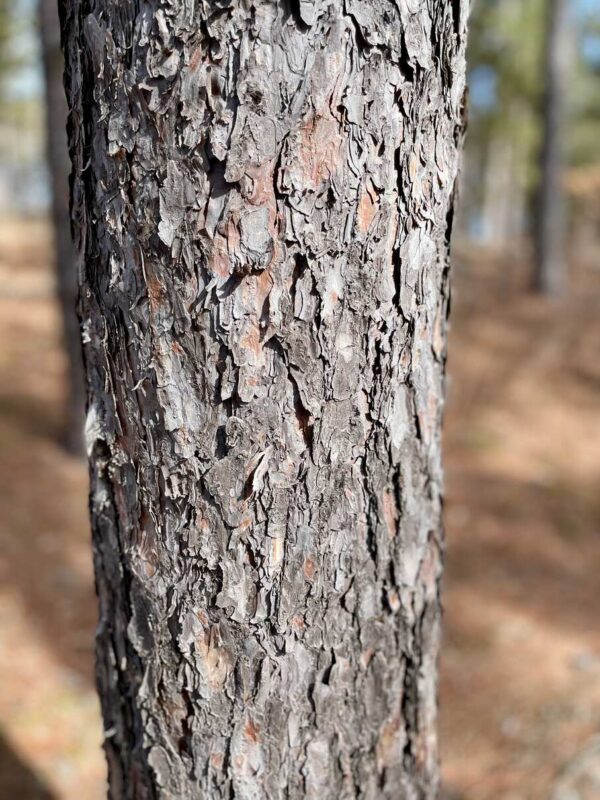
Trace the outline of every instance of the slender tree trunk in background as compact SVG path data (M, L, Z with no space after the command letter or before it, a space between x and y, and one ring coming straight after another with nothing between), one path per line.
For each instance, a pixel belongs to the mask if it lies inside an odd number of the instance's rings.
M542 142L540 166L540 181L537 194L536 215L536 260L534 278L534 288L543 294L559 296L564 290L567 278L567 269L565 245L565 207L562 180L564 161L564 124L566 92L571 45L568 30L568 0L547 0L547 26L544 49L544 82Z
M485 161L484 178L484 193L482 206L483 240L488 246L507 249L512 243L513 232L511 228L512 218L511 213L513 198L512 193L514 189L514 174L512 163L514 156L514 149L512 140L506 136L504 132L494 134L490 137Z
M78 291L75 252L72 241L69 208L69 182L70 164L66 134L67 106L63 82L64 70L60 39L60 27L56 0L39 0L39 14L46 93L46 115L47 159L51 184L55 266L57 276L59 300L61 305L68 374L65 444L73 452L81 452L83 448L83 433L85 394L80 332L76 309Z
M70 0L63 3L72 158L74 162L73 215L83 277L81 309L90 404L86 430L91 463L91 507L100 616L97 669L113 798L432 798L437 795L436 664L440 628L441 514L440 436L448 302L448 247L462 127L466 2L322 2Z

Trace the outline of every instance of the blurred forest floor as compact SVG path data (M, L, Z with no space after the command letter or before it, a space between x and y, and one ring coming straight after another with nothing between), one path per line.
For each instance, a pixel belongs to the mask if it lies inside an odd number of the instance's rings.
M598 417L600 394L600 290L598 276L579 274L570 299L557 306L526 293L527 262L457 248L449 366L450 378L445 440L448 539L441 691L441 733L444 779L452 796L464 800L545 800L559 771L600 729L600 440ZM0 800L95 800L105 796L100 718L92 678L93 634L96 618L86 505L87 467L59 448L65 367L60 345L59 318L48 260L50 234L44 222L0 221Z

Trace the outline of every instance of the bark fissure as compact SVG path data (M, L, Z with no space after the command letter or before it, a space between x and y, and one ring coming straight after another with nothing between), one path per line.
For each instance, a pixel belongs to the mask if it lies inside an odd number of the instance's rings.
M447 307L448 239L458 158L463 93L466 4L314 0L245 2L73 0L62 4L73 171L73 217L82 275L81 311L89 391L88 442L92 465L91 507L100 613L98 666L113 798L434 798L436 791L435 692L442 537L440 443Z

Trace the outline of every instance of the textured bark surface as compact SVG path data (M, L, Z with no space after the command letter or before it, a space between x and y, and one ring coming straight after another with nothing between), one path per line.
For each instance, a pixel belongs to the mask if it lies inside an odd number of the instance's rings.
M437 792L436 665L440 626L441 504L440 432L448 300L448 246L462 125L466 2L438 0L204 1L71 0L62 4L73 164L73 218L81 261L82 313L90 404L87 422L95 561L100 607L98 667L112 796L118 798L433 798Z
M57 2L53 0L39 0L39 17L45 82L47 158L50 176L55 263L59 301L61 306L65 347L67 356L68 386L67 409L64 440L68 449L79 454L83 453L83 438L85 395L80 331L76 311L78 289L77 284L77 264L71 233L69 206L69 181L70 165L66 134L67 106L63 83L64 70Z

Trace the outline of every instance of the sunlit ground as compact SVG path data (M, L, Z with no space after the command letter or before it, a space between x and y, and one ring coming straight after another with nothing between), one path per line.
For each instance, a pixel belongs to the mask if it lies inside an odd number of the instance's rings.
M469 800L547 800L564 764L573 772L573 759L600 729L600 298L599 273L578 265L570 300L557 305L526 293L528 265L516 259L496 261L472 251L457 254L456 288L450 351L450 387L446 434L447 513L448 545L445 600L445 644L442 657L441 732L445 779ZM600 798L600 782L585 790L580 780L575 794L562 794L557 800L592 800ZM595 755L594 768L600 781L600 753Z
M572 299L555 307L524 292L525 263L501 261L470 251L458 256L450 364L451 379L446 435L448 557L445 591L446 629L442 666L441 731L445 782L452 796L466 800L544 800L564 765L586 746L600 727L600 437L597 412L600 395L600 326L598 277L579 270ZM62 800L92 800L105 796L100 722L92 675L92 641L95 613L87 519L85 466L59 448L64 371L45 224L0 222L0 799L17 800L51 797Z

